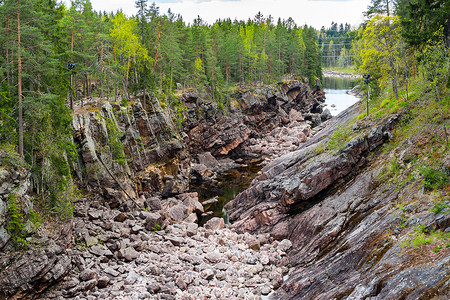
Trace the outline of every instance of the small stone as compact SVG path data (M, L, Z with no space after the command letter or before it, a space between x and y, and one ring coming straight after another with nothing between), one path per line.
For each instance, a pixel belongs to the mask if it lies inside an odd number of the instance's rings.
M118 256L120 257L118 258L123 258L127 261L131 261L139 257L140 255L140 253L136 251L133 247L129 247L124 249L119 250Z
M174 236L166 236L165 239L169 241L175 246L182 246L180 245L185 244L185 240L183 238Z
M178 287L182 290L186 290L187 286L184 280L180 277L179 276L175 282Z
M88 213L89 220L95 220L100 219L102 212L97 210L89 210Z
M110 278L107 276L103 276L99 278L97 283L97 287L101 289L107 287L110 281Z
M125 282L125 285L131 285L135 283L139 278L139 275L134 272L130 272L124 282Z
M214 278L214 273L212 269L207 269L203 270L200 274L200 277L206 280L210 280Z
M97 284L97 279L94 278L94 279L87 281L81 283L80 286L81 290L85 291L92 290Z
M216 266L217 269L220 270L224 271L228 269L228 265L224 263L218 263Z
M97 278L97 273L94 271L90 269L85 269L85 270L81 272L79 276L80 280L84 281L88 281L93 279L96 278Z
M191 237L196 235L198 231L198 225L195 223L189 223L187 226L186 232L188 237Z
M123 213L119 213L114 219L114 221L119 222L124 222L127 218L125 214Z
M261 290L261 294L263 295L267 295L271 293L272 291L271 287L267 285L263 285L260 290Z
M147 291L152 294L155 294L161 290L161 288L160 284L159 284L155 282L148 284L147 287Z
M207 254L205 258L210 262L216 264L214 263L218 263L220 260L220 255L216 253L212 252L211 252Z
M246 263L252 265L256 265L258 261L257 257L253 256L249 256L251 257L247 258Z
M108 267L104 269L104 272L114 277L117 277L120 273L117 271L111 268L112 267Z
M93 246L98 244L98 240L94 237L89 236L89 238L88 236L85 240L86 242L86 246L89 247Z
M267 255L261 255L260 259L259 259L262 264L264 265L268 265L270 261L269 258L269 256Z
M161 227L162 222L162 218L160 214L158 213L149 213L147 216L145 223L146 223L145 226L147 230L152 231L158 231Z
M147 199L146 204L148 208L152 211L157 211L161 210L162 206L161 204L161 200L160 199L156 197L151 197L153 198Z
M292 247L292 242L290 240L286 239L283 240L279 243L277 248L282 251L286 252L288 250Z
M212 230L219 230L224 228L225 227L225 223L223 218L213 217L215 218L210 219L204 226L205 229Z

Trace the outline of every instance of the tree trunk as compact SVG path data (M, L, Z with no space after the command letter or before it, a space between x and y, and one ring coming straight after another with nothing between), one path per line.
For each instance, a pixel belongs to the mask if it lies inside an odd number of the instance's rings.
M21 46L21 36L20 13L20 0L18 0L17 20L18 24L18 61L18 106L19 104L18 111L18 117L19 141L18 154L23 157L24 150L23 139L23 115L22 92L22 69Z

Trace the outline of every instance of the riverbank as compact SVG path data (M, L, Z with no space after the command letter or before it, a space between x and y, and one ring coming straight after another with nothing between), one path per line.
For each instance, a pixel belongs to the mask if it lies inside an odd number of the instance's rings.
M322 72L324 77L344 78L349 79L357 79L361 78L361 75L359 74L347 72L342 72L330 70L323 70L323 72Z

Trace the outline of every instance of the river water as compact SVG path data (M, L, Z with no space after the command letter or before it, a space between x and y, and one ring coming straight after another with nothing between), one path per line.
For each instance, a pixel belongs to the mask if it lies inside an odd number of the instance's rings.
M323 88L327 97L325 102L326 106L334 117L355 103L360 99L352 95L347 94L348 91L352 89L355 85L355 80L345 78L325 77L323 81Z
M247 188L262 168L263 159L247 159L243 158L241 163L241 167L229 170L223 174L219 175L213 182L203 181L192 180L190 190L199 194L199 199L204 205L205 210L207 213L200 218L199 223L203 224L212 217L223 217L228 224L228 217L224 205L235 198L238 194ZM326 99L325 103L333 116L335 116L358 101L359 99L346 93L354 86L354 81L349 79L336 78L324 78L324 90L326 94ZM209 204L205 204L205 202L213 202Z

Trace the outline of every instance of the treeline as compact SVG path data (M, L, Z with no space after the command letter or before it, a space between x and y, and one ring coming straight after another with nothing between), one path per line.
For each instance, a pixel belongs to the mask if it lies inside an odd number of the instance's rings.
M329 28L322 27L319 33L318 45L322 56L322 67L337 67L344 68L355 65L351 52L355 31L351 29L350 24L347 23L343 24L333 22Z

